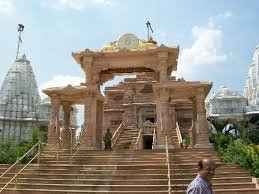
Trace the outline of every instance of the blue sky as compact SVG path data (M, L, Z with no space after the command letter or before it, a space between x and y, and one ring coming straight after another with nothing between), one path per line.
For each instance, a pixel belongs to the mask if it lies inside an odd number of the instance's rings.
M197 81L213 81L214 85L212 91L217 91L222 84L237 90L243 91L246 76L255 48L259 43L259 1L255 0L219 0L215 1L201 0L184 0L178 1L168 0L42 0L0 0L0 46L0 81L1 85L8 70L13 63L16 55L17 39L17 23L25 24L25 29L22 35L23 42L21 52L26 54L31 63L40 89L47 87L70 83L77 84L83 79L84 74L80 67L73 59L71 55L72 51L81 51L87 48L94 50L100 49L111 41L126 33L132 33L140 38L145 39L147 35L145 23L148 19L151 23L154 31L153 38L160 44L164 44L168 46L175 46L180 45L180 55L177 76L182 77L186 80Z

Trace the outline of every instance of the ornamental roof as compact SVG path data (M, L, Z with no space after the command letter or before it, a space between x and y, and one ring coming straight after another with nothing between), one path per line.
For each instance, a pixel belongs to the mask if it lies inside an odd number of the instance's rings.
M35 78L30 62L24 54L21 58L17 59L13 65L12 65L7 74L2 85L0 93L0 105L1 110L0 116L5 117L25 118L29 117L33 118L36 116L27 116L30 115L35 115L33 114L28 114L31 112L36 112L36 104L40 102L40 96L38 90L37 84Z
M150 37L150 39L148 41L140 39L133 34L129 33L126 33L118 38L118 40L111 41L108 45L104 46L102 49L103 52L112 52L117 51L123 49L134 50L138 50L153 49L158 47L157 44L158 43L151 38L153 37Z
M229 88L225 86L221 86L221 87L212 98L215 99L231 98L244 98L239 92Z

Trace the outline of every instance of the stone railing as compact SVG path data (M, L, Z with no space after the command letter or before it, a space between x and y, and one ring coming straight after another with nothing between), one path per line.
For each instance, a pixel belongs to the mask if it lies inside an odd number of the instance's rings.
M139 132L135 146L135 148L136 150L141 149L141 146L139 146L143 144L142 131L144 130L141 128Z
M114 133L111 141L113 142L111 143L113 148L114 144L115 145L118 140L119 137L123 129L123 127L122 123L121 123Z
M183 140L182 139L181 132L177 121L176 123L176 131L178 139L179 146L181 147Z

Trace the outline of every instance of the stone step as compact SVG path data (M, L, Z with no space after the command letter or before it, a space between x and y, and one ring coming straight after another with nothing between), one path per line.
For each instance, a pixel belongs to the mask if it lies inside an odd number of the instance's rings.
M101 161L86 161L74 160L73 159L72 164L80 164L85 165L83 164L95 165L93 164L100 165L121 165L140 165L151 165L155 163L159 165L165 165L165 161L156 162L152 161L126 161L120 160L122 161L105 161L107 162ZM59 161L58 164L68 164L71 162L67 161ZM55 161L51 161L47 160L43 162L48 162L50 164L57 164L57 162Z
M113 185L158 185L156 184L164 185L168 184L168 180L166 179L145 179L147 180L139 179L129 179L131 180L125 179L124 180L122 179L114 180L110 178L104 177L104 179L68 179L70 178L64 179L65 178L54 179L50 177L51 178L42 178L38 177L32 178L22 178L24 177L18 179L19 184L20 183L34 183L49 184L47 183L56 184L72 184L70 183L89 185L95 185L93 184L100 185L108 185L106 184ZM0 184L1 183L4 181L6 182L10 179L4 178L6 179L1 180Z
M124 139L137 139L137 137L132 135L133 136L126 135L128 136L122 135L121 135L119 139L119 140Z
M58 166L56 163L56 153L48 150L41 155L41 165L33 164L29 165L19 176L18 183L19 194L68 193L131 193L168 193L166 157L165 150L119 150L115 151L89 150L81 149L73 158L71 165L70 160L69 150L60 152L61 157ZM257 192L251 177L248 172L237 165L225 164L218 160L216 152L212 149L195 149L191 148L186 150L179 149L169 150L170 160L172 193L185 193L187 186L197 174L197 164L201 157L213 157L217 162L217 167L213 181L215 193L222 193L226 189L228 194L241 193L248 193L253 194ZM6 178L0 180L4 182L15 173L8 173ZM11 188L3 193L16 193Z
M32 172L34 173L29 172L29 173L24 172L19 175L20 177L29 178L35 178L39 177L44 178L59 179L64 177L72 179L101 179L112 177L114 180L123 179L129 180L134 179L147 179L145 180L152 179L163 179L167 178L167 174L159 174L161 173L156 174L152 173L152 172L148 174L134 174L130 173L120 174L110 174L112 173L104 174L96 174L86 173L82 174L74 173L76 174L68 173L59 173L55 172L51 173L47 172L48 173L42 173ZM11 177L15 175L15 173L7 173L9 174L5 177Z
M119 158L128 159L134 159L135 161L140 160L152 160L156 161L160 160L164 161L166 158L166 156L151 157L147 157L143 156L141 157L129 156L130 155L123 157L119 157L115 156L111 157L95 157L79 156L75 155L77 156L73 156L71 159L76 160L82 160L86 161L87 160L93 160L95 159L100 160L100 159L104 161L102 162L106 162L106 160L110 160L108 161L115 160L113 161L121 159ZM58 158L56 157L41 157L40 160L43 161L54 161ZM58 159L61 160L65 160L70 161L70 156L69 157L65 157L59 156ZM187 160L186 161L191 164L194 162ZM170 163L172 163L171 161Z
M24 189L18 188L16 189L12 188L8 188L1 193L6 194L65 194L63 193L70 194L80 194L84 193L89 194L168 194L168 190L162 190L144 191L118 191L100 190L91 191L89 190L79 190L81 191L75 190L58 190L40 189Z
M212 181L214 183L212 184L219 183L237 183L248 182L252 182L252 177L248 176L246 177L230 177L232 178L226 177L214 177ZM172 185L177 184L188 184L194 179L190 177L187 178L183 179L175 179L171 180L171 183Z
M59 165L61 166L55 165L48 165L32 166L28 166L25 170L31 171L36 170L49 171L53 170L56 171L64 171L68 170L73 171L88 171L93 170L97 172L100 171L112 171L116 170L116 172L118 172L123 171L121 172L130 171L132 172L137 171L141 171L141 173L150 172L148 171L157 172L166 172L167 174L167 167L166 165L160 166L160 168L159 169L155 169L151 167L147 166L147 169L145 166L141 166L141 169L132 169L132 164L130 164L130 168L127 169L127 166L122 166L126 169L119 169L122 167L117 165L110 166L112 165L107 166L107 165L98 166L76 165L71 165L71 167L68 163L67 165ZM221 172L230 173L234 172L238 170L238 172L247 172L247 170L233 166L235 167L228 167L222 166L216 169L216 174ZM174 174L190 173L194 173L198 170L196 168L184 169L175 169L171 168L171 173ZM136 165L135 168L139 168Z
M112 152L112 154L118 154L122 155L126 155L134 153L136 155L149 155L150 153L155 154L164 154L165 152L164 148L163 150L137 150L133 151L127 150ZM105 150L90 150L79 148L78 152L85 155L107 155L111 154ZM57 152L57 150L45 150L41 153L45 153L55 155ZM59 153L65 153L64 151L60 150L59 149ZM71 153L70 152L70 150L68 150L67 154Z
M250 182L244 182L240 183L217 183L213 184L213 188L214 190L221 189L235 189L250 188L254 188L257 186L254 183ZM173 185L171 186L172 190L183 190L187 188L188 184L176 184L178 185Z
M77 159L84 158L110 158L108 159L117 158L131 158L133 157L137 159L140 158L147 158L145 159L154 158L164 158L166 157L166 153L162 154L146 155L140 155L130 154L126 155L112 154L107 156L107 155L102 156L100 155L95 155L97 156L90 155L76 154L72 156L73 158L79 158ZM42 159L48 158L51 159L56 159L56 156L47 156L45 157L39 157ZM60 155L59 154L59 158L63 158L67 159L71 157L71 156L69 155L64 156ZM123 150L108 150L105 152L112 152L121 151ZM193 161L193 163L195 162L197 161Z
M196 166L198 162L201 158L201 157L185 158L180 158L182 159L178 158L175 158L171 156L170 158L169 156L169 159L170 163L174 163L178 164L176 163L181 163L185 162L190 163L196 162ZM211 158L217 163L221 162L220 161L220 159L216 157L212 156L214 157L209 157Z
M158 190L156 191L163 190L167 190L168 186L167 184L163 185L156 185L152 184L148 185L147 184L143 185L112 185L108 184L100 185L92 184L94 185L74 184L53 184L33 183L18 183L16 188L36 189L40 189L61 190L93 190L93 191L97 190L120 191L147 191ZM14 187L14 183L12 183L7 187L12 188ZM0 183L0 187L4 186Z
M214 176L215 178L222 177L230 177L228 178L235 177L246 177L251 175L247 172L230 172L232 173L226 172L216 172ZM195 177L197 173L183 173L185 174L179 173L181 174L171 174L171 176L173 179L177 179L188 178L188 177L193 178Z
M219 173L223 172L230 173L236 172L238 169L238 172L246 172L248 171L244 169L230 168L217 168L215 172L216 174ZM197 172L197 168L185 169L172 169L171 167L171 173L174 174L183 174Z
M254 188L247 188L245 189L214 189L214 193L217 194L259 194L259 190ZM173 194L186 194L186 189L182 190L180 190L172 191Z

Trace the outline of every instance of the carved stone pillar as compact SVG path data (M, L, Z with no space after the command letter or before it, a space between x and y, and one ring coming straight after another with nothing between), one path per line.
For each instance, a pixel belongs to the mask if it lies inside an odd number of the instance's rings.
M168 80L167 67L168 53L166 52L160 52L162 53L158 53L159 66L160 74L160 82L163 82Z
M169 115L170 119L169 117L170 123L170 125L168 125L172 128L170 130L177 128L176 127L176 114L175 107L176 109L176 104L171 104L170 106Z
M191 135L190 133L192 140L192 146L195 146L196 142L196 125L197 115L196 104L196 100L194 97L192 100L192 108L193 112L192 117L192 123L193 123L192 128Z
M165 64L164 63L160 64L163 66L161 66L160 75L160 82L168 81L167 80L167 68Z
M85 75L85 80L87 84L92 84L93 82L92 75L92 71L93 59L94 61L93 56L85 56L84 55L83 60Z
M134 105L133 110L134 108L133 119L134 120L133 123L137 125L138 125L137 111L137 105Z
M97 103L96 120L96 146L97 148L102 149L102 141L103 137L102 139L103 125L103 118L104 108L103 101L99 101L98 99Z
M165 137L168 133L169 129L168 131L168 93L165 88L163 88L158 91L155 92L159 92L155 95L157 96L156 103L157 124L157 148L164 148L165 144Z
M51 99L52 110L51 115L50 122L48 128L48 138L47 143L48 147L55 147L57 145L59 136L58 138L57 134L58 135L57 131L58 132L57 126L59 110L60 102L59 98L55 96L54 95Z
M96 123L97 105L97 100L95 96L87 96L84 101L85 106L84 113L84 126L83 133L81 139L81 146L86 147L90 149L95 149L96 147Z
M67 102L66 102L64 103L63 104L64 117L63 122L63 129L61 133L61 148L66 149L70 149L71 145L71 140L72 136L70 128L71 128L70 123L70 119L72 108L71 104Z
M198 94L196 94L196 106L197 114L196 127L195 125L196 131L196 142L195 147L210 147L209 144L209 133L207 121L206 116L205 103L205 99L204 90L200 88L198 91Z

